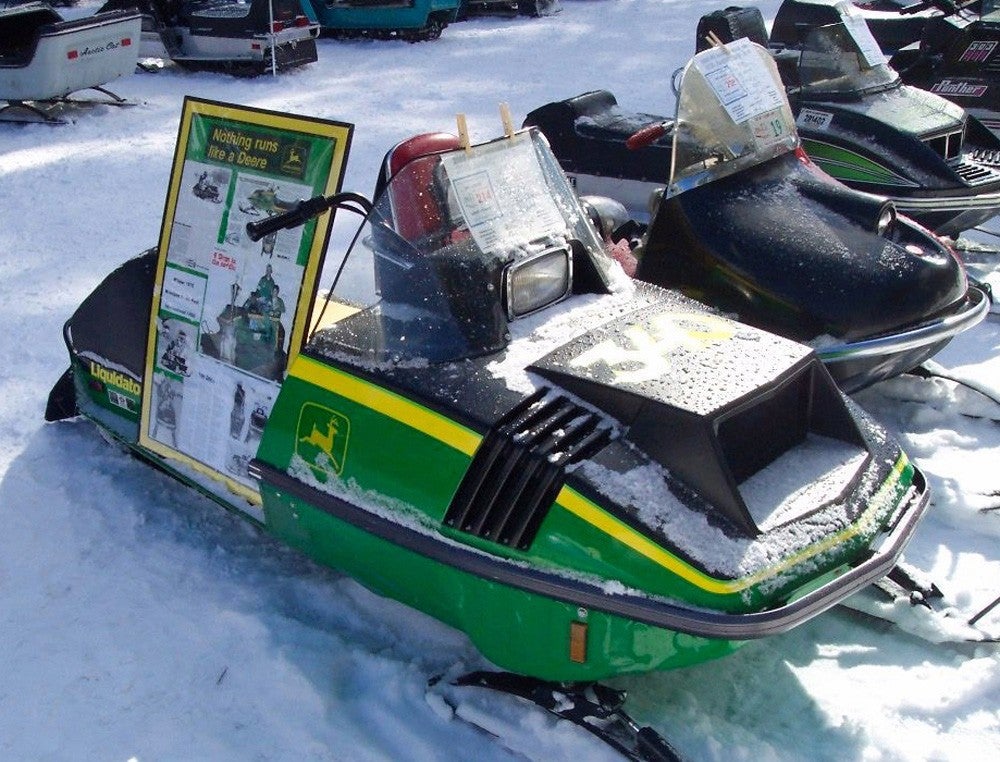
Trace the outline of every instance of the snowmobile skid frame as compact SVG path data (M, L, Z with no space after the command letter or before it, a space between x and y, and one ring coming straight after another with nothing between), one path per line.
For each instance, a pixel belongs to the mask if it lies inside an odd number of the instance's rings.
M24 124L41 123L53 125L65 124L72 120L65 117L63 112L83 108L102 106L127 107L136 106L136 102L120 96L102 86L95 86L88 89L107 96L103 98L93 98L65 97L32 101L0 101L0 122L26 123ZM24 116L18 115L23 112Z

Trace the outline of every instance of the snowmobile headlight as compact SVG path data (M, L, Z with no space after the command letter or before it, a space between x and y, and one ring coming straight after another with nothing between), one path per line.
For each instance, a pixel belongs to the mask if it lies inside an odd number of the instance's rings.
M879 211L876 228L876 233L880 236L886 236L891 232L896 220L897 214L894 206L891 201L886 201L882 206Z
M509 318L514 319L530 314L562 299L569 293L571 282L571 259L569 246L560 246L547 249L529 258L514 262L507 268L505 277L506 299L506 310Z

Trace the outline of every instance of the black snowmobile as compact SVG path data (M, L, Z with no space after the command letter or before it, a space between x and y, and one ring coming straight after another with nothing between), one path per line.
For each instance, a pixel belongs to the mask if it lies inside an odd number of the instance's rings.
M893 55L901 49L921 39L928 22L943 15L978 15L981 7L981 0L853 0L853 5L858 8L884 53Z
M622 111L609 91L597 91L543 106L527 115L526 123L539 126L580 193L616 197L632 211L649 202L650 220L637 249L636 277L675 288L757 326L812 344L844 390L852 391L913 368L944 346L955 334L982 320L989 306L986 293L968 283L961 266L947 245L896 211L892 201L848 188L821 171L802 149L774 60L765 49L745 39L698 53L681 73L676 117L672 120Z
M963 109L941 97L902 83L871 35L859 12L845 0L785 0L779 9L769 38L758 8L729 8L704 15L699 22L696 36L698 51L708 46L708 34L725 43L744 35L769 48L777 63L805 151L826 173L852 187L890 197L900 211L943 236L956 236L1000 213L1000 140Z
M1000 136L1000 3L996 0L983 0L980 5L980 13L976 14L967 9L929 19L919 43L896 52L890 62L906 82L938 94L962 106L995 134Z
M214 203L221 203L222 201L218 185L211 181L208 176L208 172L203 172L199 177L192 189L193 194L200 199L210 201Z
M300 0L147 0L108 0L101 10L135 7L142 13L142 31L139 58L169 60L186 69L221 71L242 76L274 73L317 61L316 39L321 27Z

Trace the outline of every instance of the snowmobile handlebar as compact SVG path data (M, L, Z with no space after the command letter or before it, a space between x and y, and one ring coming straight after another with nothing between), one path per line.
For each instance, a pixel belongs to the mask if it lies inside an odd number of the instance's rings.
M653 124L647 125L631 135L626 141L626 145L629 150L636 150L647 146L667 133L669 123L665 122L659 122Z
M255 242L282 229L287 229L297 227L331 208L344 208L365 216L372 210L372 204L368 199L356 193L347 192L324 196L320 195L306 200L300 200L288 211L260 220L247 223L246 230L248 237Z

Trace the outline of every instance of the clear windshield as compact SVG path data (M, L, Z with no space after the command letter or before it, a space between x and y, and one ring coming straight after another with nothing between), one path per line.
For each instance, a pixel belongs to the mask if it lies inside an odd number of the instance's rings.
M708 49L695 56L684 69L679 86L674 134L672 174L668 195L673 195L763 162L797 147L798 138L793 117L773 59L764 48L742 38L725 46Z
M311 345L322 352L367 357L373 362L441 362L482 355L502 349L509 339L508 322L556 303L575 290L608 291L618 275L543 137L533 129L477 147L415 158L397 171L385 188L350 252L322 320L330 325L314 333Z
M809 33L803 43L799 68L800 85L803 93L816 94L857 94L879 90L896 85L900 79L898 75L889 65L864 20L851 16L845 22L819 27Z

